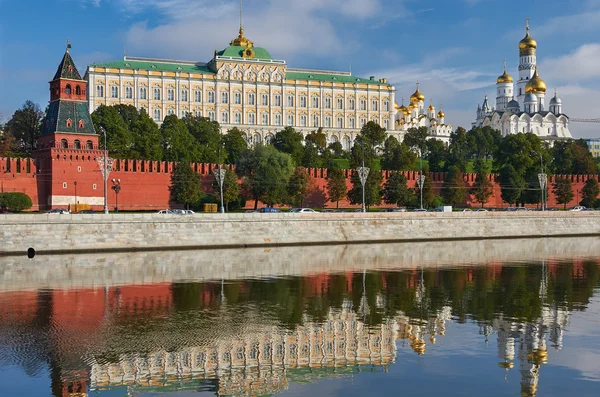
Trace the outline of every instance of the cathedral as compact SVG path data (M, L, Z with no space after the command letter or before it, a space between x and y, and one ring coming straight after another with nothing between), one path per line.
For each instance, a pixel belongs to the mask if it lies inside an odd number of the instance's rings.
M417 87L415 92L411 95L409 107L406 107L403 102L401 106L395 104L396 110L396 131L400 133L403 137L406 132L411 128L427 127L430 139L438 139L448 145L450 141L450 135L452 132L452 126L445 123L445 114L440 106L440 110L436 113L432 102L425 110L425 95L419 89L417 81Z
M540 76L537 66L537 42L530 36L529 25L527 21L525 37L519 43L520 60L516 85L512 76L507 73L505 61L504 73L497 78L496 87L496 103L494 108L490 103L486 94L483 103L478 105L476 121L472 123L473 127L489 126L501 132L503 136L518 133L533 133L543 140L551 142L555 140L573 138L569 129L569 117L563 113L562 102L555 92L546 109L546 102L547 86Z

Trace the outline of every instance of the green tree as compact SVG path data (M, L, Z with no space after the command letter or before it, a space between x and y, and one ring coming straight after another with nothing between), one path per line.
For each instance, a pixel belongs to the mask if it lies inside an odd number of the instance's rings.
M557 177L553 186L553 193L555 196L558 204L563 204L565 211L567 205L574 197L572 185L570 179L566 177Z
M520 176L512 165L513 164L507 164L500 170L499 177L501 192L501 197L505 203L516 204L519 200L523 191L525 190L526 186L524 179Z
M581 175L589 175L597 173L597 169L595 160L586 143L582 138L573 142L572 153L573 151L573 167L571 171L572 174Z
M464 175L458 166L454 165L448 168L445 178L444 185L441 192L442 197L445 203L455 206L457 204L461 204L465 202L466 190L466 184L464 180Z
M190 160L196 162L199 160L199 152L196 141L193 136L188 130L184 121L180 119L175 115L169 115L164 120L160 129L164 160L169 161L177 161Z
M314 181L308 173L304 167L296 167L288 182L288 196L292 204L299 204L302 208L305 199L307 198L314 189Z
M447 159L445 166L447 170L452 166L456 166L465 173L467 164L470 158L470 146L466 130L462 127L458 127L455 131L451 133Z
M303 141L304 139L301 133L297 132L294 128L289 126L276 133L272 143L275 148L280 152L289 154L292 158L296 165L302 164L304 153Z
M470 148L472 156L470 156L476 160L485 161L492 159L493 155L496 151L498 146L502 139L501 133L497 130L495 130L488 126L484 127L477 127L467 132L467 138Z
M330 144L329 144L328 148L331 152L333 157L336 158L341 158L345 157L345 152L341 143L339 142L334 142Z
M393 172L384 184L383 193L383 199L388 204L395 204L398 206L404 206L408 205L412 197L412 193L407 184L407 179L401 172Z
M132 154L132 149L134 146L133 136L128 125L123 118L117 107L111 106L100 105L91 115L96 130L99 134L103 128L106 132L107 148L110 153L111 157L123 159L128 159L134 157ZM104 149L104 140L99 138L100 148Z
M365 184L365 206L368 208L373 205L377 205L381 204L382 198L381 184L382 182L382 176L380 170L371 169ZM362 186L358 172L353 172L351 178L352 188L348 191L347 196L351 204L362 204Z
M16 142L16 146L23 154L30 155L36 147L36 141L41 133L42 125L44 114L39 105L29 100L27 100L20 109L16 110L11 118L5 126L7 133L13 136Z
M27 194L19 192L10 192L6 193L0 193L0 209L5 208L9 211L14 212L20 212L31 208L33 204L31 198Z
M443 141L436 139L428 139L427 142L427 149L425 158L427 159L431 172L439 172L443 171L445 162L448 155L446 146Z
M0 157L13 157L18 156L17 143L13 135L7 132L3 132L5 133L0 133Z
M386 138L386 130L373 121L370 121L363 126L361 130L360 135L369 146L373 148L376 148L383 144L383 143Z
M589 178L584 185L581 192L582 194L582 199L580 205L590 208L593 208L596 204L598 197L600 194L600 188L597 179L593 178Z
M219 155L221 147L221 140L222 138L218 121L212 121L208 118L202 117L194 117L191 113L187 113L186 117L183 120L188 131L195 139L197 143L198 156L196 161L207 163L216 163L220 162Z
M171 184L169 188L171 201L175 202L175 203L184 205L189 209L190 204L195 204L199 202L202 196L201 183L201 176L195 172L187 161L182 161L176 165L171 177Z
M381 165L382 169L399 171L404 170L411 170L414 166L417 155L412 151L411 151L409 146L403 143L399 143L395 137L391 136L386 139L384 144L383 153L381 160Z
M305 138L305 144L311 143L321 152L326 149L327 143L327 135L323 132L323 128L319 126L319 129L308 134Z
M226 162L230 164L235 164L239 159L242 153L248 151L248 145L244 138L243 134L237 127L233 127L223 138L223 143L226 155Z
M332 167L327 170L327 186L328 200L332 202L336 202L336 208L339 208L339 201L345 197L347 193L347 189L346 178L344 171L338 167Z
M474 184L470 190L470 194L473 195L477 202L481 203L482 209L493 194L493 184L489 179L489 175L485 172L479 172L477 175L476 180Z
M319 168L321 165L321 158L319 155L319 150L317 146L312 142L307 141L304 147L304 153L302 163L303 166L307 168Z
M255 210L258 206L259 200L269 205L285 202L287 197L287 187L290 177L294 170L294 164L290 155L286 153L282 153L270 145L257 145L252 149L242 154L237 164L237 169L240 174L245 177L245 184L250 195L255 201Z
M139 159L158 161L163 160L163 148L161 144L161 136L160 131L157 125L149 116L145 110L141 110L138 117L133 122L130 126L130 130L133 136L133 144L132 153L134 153L134 158Z
M427 127L421 127L417 128L409 128L406 134L405 134L403 142L409 147L416 150L420 151L421 155L425 156L427 149L427 145L428 131Z

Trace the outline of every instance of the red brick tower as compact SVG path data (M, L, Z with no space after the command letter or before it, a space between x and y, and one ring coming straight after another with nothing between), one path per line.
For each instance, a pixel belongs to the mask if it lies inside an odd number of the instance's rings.
M38 172L38 195L40 202L40 208L65 208L75 203L89 204L95 207L103 206L103 196L102 179L96 159L104 154L98 148L98 136L93 125L87 102L87 83L81 77L69 52L72 45L68 44L62 60L50 84L50 101L43 124L42 134L38 139L35 155Z

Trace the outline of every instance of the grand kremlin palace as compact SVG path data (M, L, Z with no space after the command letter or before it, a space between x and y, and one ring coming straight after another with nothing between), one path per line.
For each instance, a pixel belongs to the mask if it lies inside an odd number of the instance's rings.
M274 59L266 49L255 46L245 35L241 26L239 34L223 51L215 51L213 58L207 63L125 57L122 61L90 65L84 78L88 83L88 98L91 112L101 105L127 104L146 111L159 125L168 114L183 117L188 113L218 121L224 132L236 126L245 133L248 142L252 144L268 141L285 126L292 126L304 135L322 127L330 143L340 142L345 150L349 149L360 130L368 121L376 122L401 141L409 127L428 126L430 136L448 142L452 127L445 124L443 110L436 113L432 104L425 110L425 96L417 89L411 97L409 107L396 104L396 88L383 79L354 77L348 72L296 69L288 68L285 61Z

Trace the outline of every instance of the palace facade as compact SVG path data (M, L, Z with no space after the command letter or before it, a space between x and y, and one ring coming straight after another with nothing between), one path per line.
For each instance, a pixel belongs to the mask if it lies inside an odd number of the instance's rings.
M121 61L90 65L85 76L89 87L88 99L91 112L101 105L127 104L146 111L159 125L167 115L185 116L189 113L218 121L224 132L236 126L245 133L248 142L253 144L268 141L280 130L287 126L293 127L305 135L322 127L330 142L341 142L344 149L349 149L360 130L368 121L374 121L394 135L396 117L395 88L384 79L360 78L345 72L297 69L289 68L284 60L277 60L264 48L256 47L244 34L244 30L240 27L239 35L224 50L215 52L213 58L207 63L126 57Z
M489 126L501 132L503 136L518 133L534 133L542 139L548 141L553 141L559 139L571 139L572 135L569 128L569 117L563 113L562 101L555 92L546 109L546 98L547 86L539 74L537 64L537 41L530 36L529 24L527 21L525 37L519 42L519 52L520 60L518 70L518 79L516 83L511 75L507 73L506 61L504 67L504 73L497 78L496 88L497 94L495 107L491 105L486 94L483 103L477 107L476 121L471 124L475 127Z

